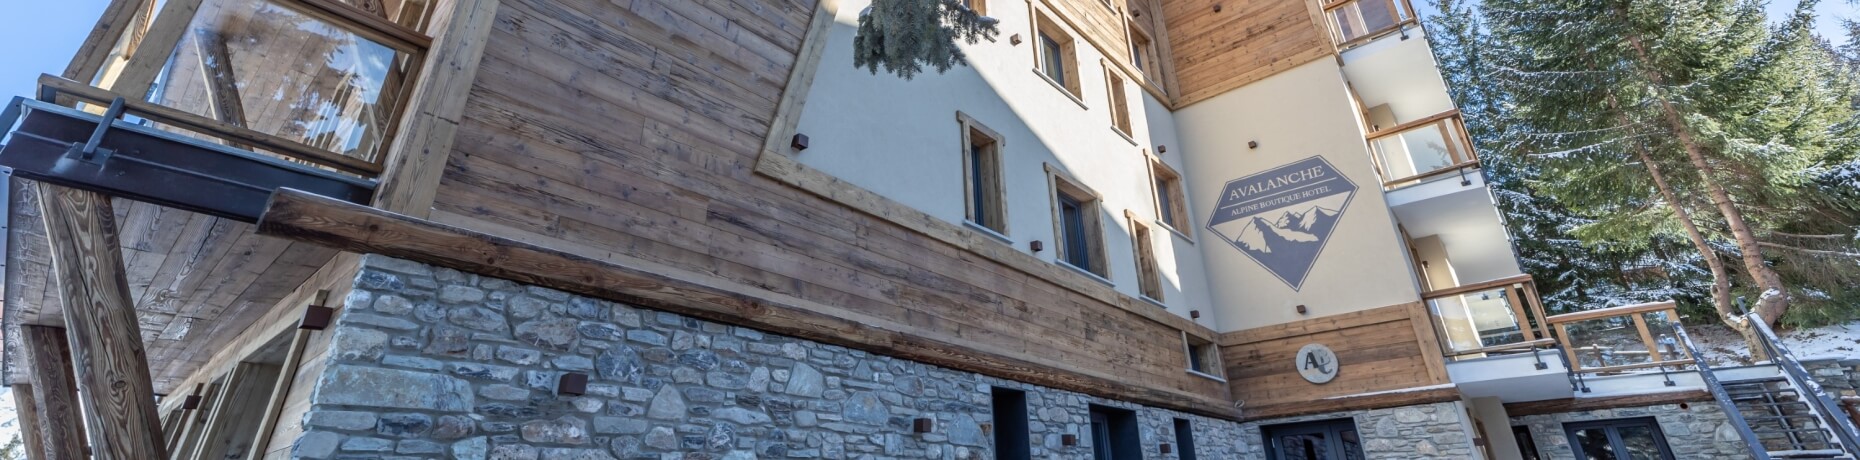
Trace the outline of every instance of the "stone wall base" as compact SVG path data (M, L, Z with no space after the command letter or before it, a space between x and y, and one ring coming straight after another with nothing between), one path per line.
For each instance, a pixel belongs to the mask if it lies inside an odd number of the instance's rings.
M1572 422L1647 417L1655 418L1676 458L1747 459L1752 458L1747 447L1720 407L1714 402L1697 402L1684 405L1673 404L1512 417L1512 425L1527 425L1542 459L1574 460L1575 453L1570 446L1563 424Z

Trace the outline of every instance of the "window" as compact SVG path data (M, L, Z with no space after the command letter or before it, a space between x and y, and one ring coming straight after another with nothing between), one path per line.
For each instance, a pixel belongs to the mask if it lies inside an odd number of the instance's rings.
M1208 376L1219 377L1221 365L1217 347L1211 341L1184 333L1185 349L1188 359L1188 370Z
M1152 241L1153 235L1148 226L1141 223L1135 214L1127 212L1133 240L1139 285L1140 294L1148 299L1160 302L1163 298L1161 278Z
M1153 82L1159 80L1161 75L1161 67L1153 41L1148 33L1141 28L1134 20L1128 26L1130 41L1131 64Z
M1055 222L1055 238L1058 244L1057 259L1071 266L1104 278L1110 278L1104 252L1100 213L1100 201L1097 194L1064 177L1049 164L1047 166L1052 187Z
M1570 423L1564 425L1569 441L1569 445L1577 458L1604 459L1656 459L1671 460L1675 458L1666 442L1665 437L1654 417Z
M1036 13L1035 32L1038 42L1035 46L1039 72L1056 85L1070 93L1075 99L1082 94L1078 80L1076 59L1073 40L1062 28L1043 13Z
M1266 441L1266 459L1273 460L1356 459L1365 458L1358 433L1352 418L1260 427Z
M1092 446L1095 460L1142 460L1142 455L1136 418L1134 411L1095 405L1091 405L1089 409L1091 424Z
M987 16L987 0L964 0L963 3L968 9L975 11L978 15Z
M1187 205L1180 175L1157 158L1151 157L1151 173L1155 188L1154 192L1156 200L1157 220L1178 232L1185 232L1189 227Z
M1529 426L1523 425L1512 426L1514 438L1517 444L1523 460L1540 460L1540 455L1530 431Z
M1031 460L1031 443L1026 400L1024 391L995 387L991 389L996 458L1002 460Z
M1112 124L1117 131L1128 138L1131 134L1131 122L1124 81L1110 65L1105 65L1107 88L1111 109Z
M1190 420L1178 418L1173 420L1177 447L1179 452L1178 457L1179 460L1196 460L1196 452L1192 427Z
M969 222L1002 235L1007 233L1001 153L1003 143L1000 136L963 113L958 111L957 116L963 137L963 159L966 217Z

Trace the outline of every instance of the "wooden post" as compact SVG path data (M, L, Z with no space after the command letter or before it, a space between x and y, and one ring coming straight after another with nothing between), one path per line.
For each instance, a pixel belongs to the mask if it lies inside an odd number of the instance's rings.
M269 446L270 442L301 364L301 361L311 335L315 331L299 328L293 331L293 338L266 404L262 418L256 431L257 436L250 450L246 455L246 459L262 459ZM316 294L312 306L326 306L330 295L330 290L319 290Z
M181 428L175 438L175 442L168 458L172 460L179 460L189 458L192 452L198 445L206 422L205 418L211 415L209 410L214 406L210 403L219 395L222 387L220 383L214 383L207 386L207 390L202 395L201 406L188 411Z
M45 433L41 426L40 413L36 404L34 392L31 384L22 383L11 386L16 405L17 423L20 428L25 458L29 460L46 460L44 437Z
M241 361L228 376L206 422L205 430L190 458L197 460L238 458L236 453L245 453L252 447L251 443L258 427L256 423L263 415L264 399L271 395L271 386L275 381L279 366Z
M44 417L37 417L43 458L52 460L85 458L85 429L80 418L69 343L64 330L54 327L23 324L20 328L21 342L27 354L28 377L34 393L34 405Z
M107 195L41 183L37 186L49 244L54 276L58 283L76 378L96 458L109 460L154 458L165 455L148 363L122 260L114 214Z

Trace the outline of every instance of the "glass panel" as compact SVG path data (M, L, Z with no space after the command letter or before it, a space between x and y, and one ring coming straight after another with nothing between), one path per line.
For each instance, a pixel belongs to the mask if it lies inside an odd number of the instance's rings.
M1066 80L1064 65L1064 58L1062 54L1062 46L1050 36L1043 33L1040 36L1045 65L1044 71L1048 77L1058 83L1065 84Z
M277 3L258 1L208 0L197 14L150 93L149 101L367 161L375 161L398 109L400 92L409 84L412 56ZM399 11L399 2L391 2L380 11Z
M1337 7L1330 12L1329 16L1336 30L1338 43L1346 42L1395 28L1409 16L1398 0L1362 0Z
M1509 288L1503 287L1482 291L1427 300L1440 322L1450 350L1461 351L1524 342L1511 302L1514 300Z
M1357 433L1354 429L1339 431L1339 438L1342 443L1342 459L1347 460L1362 460L1364 457L1361 446L1361 441Z
M1649 426L1622 426L1615 429L1622 443L1622 458L1633 460L1661 460L1665 458L1657 435Z
M1669 318L1666 312L1649 312L1643 314L1651 336L1656 343L1657 355L1660 360L1679 360L1686 359L1685 352L1680 350L1684 348L1678 344L1677 335L1673 323Z
M1574 434L1577 452L1583 459L1594 460L1617 460L1616 453L1606 434L1606 430L1601 428L1578 429Z
M1399 133L1377 138L1371 142L1371 147L1381 164L1385 181L1406 178L1452 167L1473 158L1470 147L1463 142L1462 126L1458 118L1447 118L1435 123L1410 128ZM1393 186L1399 187L1430 180L1436 180L1447 176L1441 175Z
M1620 316L1567 323L1570 344L1575 348L1576 357L1582 368L1590 368L1647 363L1651 361L1647 348L1630 316Z
M1329 445L1324 432L1315 433L1284 435L1279 437L1279 448L1280 460L1323 460L1330 459Z

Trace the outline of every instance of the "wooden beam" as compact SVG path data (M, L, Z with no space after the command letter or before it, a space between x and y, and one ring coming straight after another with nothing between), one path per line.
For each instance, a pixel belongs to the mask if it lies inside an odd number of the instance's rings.
M491 31L500 0L457 0L435 24L438 31L424 63L391 144L374 202L380 208L421 218L429 215L452 148L454 138Z
M1448 386L1415 391L1383 393L1277 404L1266 406L1244 408L1241 421L1246 422L1353 410L1382 409L1462 400L1461 393L1457 387Z
M85 451L85 427L79 416L77 388L73 373L70 346L64 330L51 326L21 325L19 329L21 336L20 340L26 351L26 362L31 386L34 392L34 406L45 415L37 420L44 459L54 460L87 458Z
M131 100L143 100L162 69L166 65L202 4L204 0L166 0L150 28L122 71L109 89L129 95Z
M39 193L55 277L63 305L63 314L75 364L75 374L96 459L141 459L165 454L148 362L140 334L139 323L129 291L115 219L109 197L98 193L39 183Z
M279 366L259 363L241 362L228 377L206 423L206 430L191 458L195 460L213 460L238 457L250 449L257 434L258 422L264 415L265 400L272 394L272 387L278 378Z
M46 460L45 441L46 432L41 426L40 413L31 384L14 384L10 386L16 405L17 423L20 428L25 458L29 460Z
M222 391L222 385L216 382L208 385L206 390L202 397L200 407L187 411L181 428L175 437L177 441L167 458L171 460L181 460L191 458L191 453L199 447L199 442L213 403Z
M1682 390L1669 392L1607 397L1581 398L1569 398L1504 404L1507 414L1512 417L1619 408L1712 401L1714 396L1703 390Z
M112 0L103 13L62 74L67 79L89 82L102 67L114 48L119 38L134 23L137 15L146 15L146 4L153 3L149 0Z
M1237 417L1224 399L1167 388L1152 387L1011 351L965 341L961 342L908 325L712 277L664 267L608 262L287 189L276 192L258 224L258 234L307 242L346 251L384 255L702 318L946 367L1077 392L1231 420Z
M271 439L287 400L307 345L313 331L304 329L296 329L293 334L293 339L267 399L262 417L257 428L255 441L244 458L249 459L261 459L269 447ZM313 305L324 306L328 294L326 290L319 293L320 299Z

